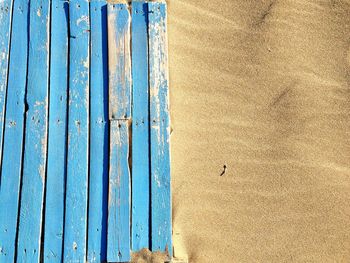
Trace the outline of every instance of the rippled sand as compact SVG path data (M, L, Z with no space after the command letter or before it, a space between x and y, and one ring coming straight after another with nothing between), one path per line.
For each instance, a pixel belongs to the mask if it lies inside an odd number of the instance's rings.
M312 1L292 0L259 1L245 0L169 0L169 53L171 86L172 142L172 177L175 254L187 254L191 263L272 262L350 262L350 252L350 0L317 0Z

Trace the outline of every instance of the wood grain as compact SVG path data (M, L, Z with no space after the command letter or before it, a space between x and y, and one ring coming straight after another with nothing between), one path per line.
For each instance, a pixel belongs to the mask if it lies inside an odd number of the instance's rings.
M107 35L107 1L95 0L90 2L91 30L91 62L90 69L92 73L90 81L90 115L90 159L89 186L89 203L88 232L88 262L102 262L106 260L107 246L107 220L108 198L108 189L109 135L108 108L108 58Z
M51 38L50 69L49 131L48 144L48 159L46 179L46 189L44 247L44 258L45 262L62 262L64 219L66 168L67 146L66 148L67 136L67 110L68 88L68 53L69 49L68 42L68 12L69 10L68 3L60 0L53 0L51 6L51 30L50 34Z
M138 251L144 248L149 248L150 240L150 230L149 226L150 220L150 183L149 130L149 96L148 73L148 4L144 1L137 2L133 0L132 5L132 96L133 100L132 113L132 208L132 226L131 230L132 240L132 247L133 251Z
M19 203L22 165L22 160L24 133L25 109L25 95L27 72L28 44L28 19L27 17L29 5L27 0L23 0L14 2L12 29L11 34L12 43L10 49L11 55L9 64L8 87L8 91L6 105L6 114L4 132L4 136L2 164L0 191L0 211L6 211L6 213L0 213L0 262L14 262L15 258L17 223Z
M131 66L130 43L130 16L127 4L108 4L108 54L109 76L109 119L112 120L125 119L130 118L131 114Z
M29 43L28 64L27 87L26 100L28 108L26 114L25 139L21 196L20 215L18 230L17 257L17 262L39 262L41 250L41 237L43 214L43 208L47 150L48 107L49 62L49 48L50 2L37 0L30 2L29 19Z
M113 262L125 262L130 260L130 199L131 195L129 163L129 126L131 111L131 70L130 37L130 16L127 4L108 4L108 48L109 82L109 110L110 132L109 196L108 197L108 225L107 248L107 260Z
M126 262L130 261L130 180L130 175L128 159L129 159L129 120L113 120L110 124L110 157L109 180L108 218L108 243L107 258L108 262Z
M4 128L5 110L7 90L8 73L9 65L9 55L11 36L12 9L13 4L13 0L4 0L0 2L0 159L1 161L3 146L3 138ZM1 182L1 175L0 180Z
M168 251L170 258L172 254L172 238L171 195L170 164L169 139L170 135L169 114L168 80L167 41L167 28L166 3L153 2L149 4L149 64L150 102L150 120L151 126L150 130L151 172L151 205L152 251Z
M85 262L86 258L87 229L88 173L89 126L89 66L90 62L89 53L90 40L89 3L87 0L71 0L69 7L70 45L69 70L68 135L67 170L66 196L65 213L64 246L64 260L72 262Z

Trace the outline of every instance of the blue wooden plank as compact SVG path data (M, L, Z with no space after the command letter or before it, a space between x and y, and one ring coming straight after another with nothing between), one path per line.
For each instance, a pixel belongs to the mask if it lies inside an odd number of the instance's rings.
M5 110L7 87L9 59L9 54L10 36L11 28L12 10L13 0L4 0L0 2L0 159L1 161L2 152L3 138L4 122Z
M110 157L109 180L108 222L108 243L107 258L108 262L130 262L130 178L128 158L129 158L129 120L113 120L110 124Z
M110 131L110 156L109 179L108 216L107 249L107 260L111 262L125 262L130 260L130 185L129 160L129 122L131 110L131 66L130 43L130 16L127 4L108 4L108 54L109 76L109 109Z
M87 221L88 172L89 113L89 38L90 33L89 18L89 4L88 0L71 0L69 7L70 40L69 79L68 141L67 164L66 201L65 212L64 247L64 260L68 262L86 262Z
M28 109L26 115L26 125L23 170L22 187L19 224L18 233L17 256L17 262L39 262L40 258L43 203L44 196L45 178L47 147L47 133L48 93L49 71L49 35L50 13L50 6L49 1L31 0L30 4L29 19L30 23L29 30L29 44L27 86L26 100L28 105Z
M48 158L46 181L46 187L44 249L44 262L62 262L64 217L64 200L65 188L66 166L66 155L67 127L67 117L68 67L68 3L61 0L53 0L51 6L51 50L50 73L50 91L49 114Z
M132 111L132 116L133 120L132 125L132 229L132 251L138 251L144 248L149 248L150 236L149 222L150 212L150 190L149 145L149 114L148 57L148 4L144 1L134 1L132 4L132 96L133 100Z
M107 242L107 225L108 193L108 169L109 137L108 110L108 69L107 26L107 8L106 1L102 0L91 0L90 5L91 33L91 62L90 69L92 73L90 81L90 116L90 162L89 183L92 187L89 188L89 206L88 229L88 262L103 262L106 260Z
M130 44L130 16L127 4L108 4L108 43L109 77L109 119L125 119L130 118L131 114L131 67Z
M6 104L6 117L5 122L3 151L0 192L0 211L7 211L5 212L0 212L0 262L11 263L15 261L15 244L17 229L18 207L19 200L20 184L22 161L23 139L25 104L25 94L27 71L28 43L28 0L18 0L14 2L13 15L12 30L11 34L12 44L10 48L11 53L8 80L8 92Z
M150 115L151 127L150 131L151 135L151 200L152 208L151 206L152 251L168 251L170 258L172 254L172 245L171 198L171 193L169 139L170 135L169 118L168 87L168 72L167 49L167 37L166 4L159 2L149 3L149 32L150 88Z

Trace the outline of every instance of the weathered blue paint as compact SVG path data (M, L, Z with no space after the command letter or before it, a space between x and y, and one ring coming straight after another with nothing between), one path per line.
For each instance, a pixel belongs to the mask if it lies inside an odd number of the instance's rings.
M130 15L128 9L128 5L124 4L108 4L108 43L109 77L109 119L125 119L130 118L131 114L131 67L130 44Z
M68 3L60 0L53 0L51 6L51 42L50 81L49 117L48 150L48 158L46 184L45 230L44 237L44 262L62 262L63 240L64 216L64 198L65 192L66 160L67 124L67 104L68 82Z
M0 262L13 262L17 244L17 262L39 262L41 257L46 262L99 262L104 261L121 262L130 261L130 249L139 250L150 245L153 251L167 251L172 255L169 137L169 117L166 24L166 3L138 1L132 3L132 28L128 4L106 4L106 0L80 0L60 1L31 0L28 15L28 0L15 0L13 10L14 14L6 107L0 193L0 211ZM8 49L3 60L6 41L0 43L0 122L2 105L1 96L6 97L7 72ZM13 2L5 0L0 2L0 30L0 41L10 29L12 4L8 11L2 6ZM42 228L45 179L46 187L45 227ZM132 181L129 168L129 153L132 149ZM45 229L43 256L41 252L42 229ZM21 172L23 172L21 202L19 207ZM49 67L49 34L51 37L51 63ZM49 68L50 72L50 100L48 100ZM131 122L133 143L129 143ZM70 53L68 62L68 36L70 43ZM91 12L92 23L90 32L89 17ZM131 92L131 74L133 78L133 92ZM89 57L91 33L91 62ZM51 34L49 32L50 18L52 23ZM0 150L2 128L0 123ZM27 99L25 103L26 82L27 86ZM132 210L131 205L131 180L132 184ZM17 231L18 208L20 213ZM7 19L2 15L9 11ZM133 54L131 62L131 38ZM89 192L89 216L87 209ZM134 106L131 113L131 98ZM16 245L16 231L19 240ZM46 155L48 159L46 170Z
M149 144L149 101L148 68L148 4L144 1L137 2L133 0L132 5L132 96L133 100L132 109L132 202L132 251L138 251L144 248L149 248L150 236L149 222L150 214L150 191Z
M128 160L129 154L129 120L112 120L110 124L110 157L109 180L108 220L108 243L107 258L108 262L130 262L130 176Z
M9 263L15 262L15 244L17 229L17 224L19 201L20 183L22 163L23 141L24 131L25 95L27 71L28 43L28 0L16 0L14 4L13 18L11 35L12 43L10 48L11 56L10 55L8 82L8 92L6 104L6 117L5 122L3 151L0 192L0 211L7 211L5 212L0 212L0 262Z
M46 160L47 150L47 135L48 93L49 71L49 45L50 5L49 1L39 0L31 0L30 4L29 19L30 23L29 30L29 41L27 87L26 100L28 105L28 109L26 115L26 125L22 183L20 213L18 233L17 254L17 262L39 262L41 249L41 238L44 191L45 183Z
M64 260L68 262L86 262L87 224L88 172L88 154L89 132L89 34L90 27L89 22L89 4L88 0L71 0L69 5L70 43L69 79L68 126L68 142L67 165L66 199L65 214L64 245Z
M125 262L130 260L130 183L129 160L129 124L131 112L131 65L130 42L130 16L127 4L108 4L108 54L109 76L109 109L110 131L110 155L109 178L108 215L107 250L107 260L110 262Z
M88 239L88 262L104 262L106 259L107 243L107 220L108 198L108 174L109 134L108 111L108 69L107 26L107 5L105 0L92 0L90 3L91 29L91 62L90 69L91 73L90 86L90 144L90 158L89 195Z
M7 87L9 59L9 54L10 38L11 28L12 10L13 0L4 0L0 2L0 161L2 154L3 136L4 122L5 110ZM0 178L0 184L1 182L1 176Z
M170 168L169 137L170 137L168 91L168 71L167 52L166 3L154 2L149 3L149 40L150 94L151 150L151 205L152 251L168 251L170 257L172 254L172 233L171 210Z

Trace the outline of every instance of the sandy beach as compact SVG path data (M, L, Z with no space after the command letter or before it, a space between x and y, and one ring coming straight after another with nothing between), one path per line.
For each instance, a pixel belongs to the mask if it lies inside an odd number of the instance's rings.
M171 142L174 239L176 256L187 255L190 263L273 262L349 262L350 258L350 18L350 0L312 0L257 1L225 0L221 1L201 0L168 0L168 18L172 132Z

